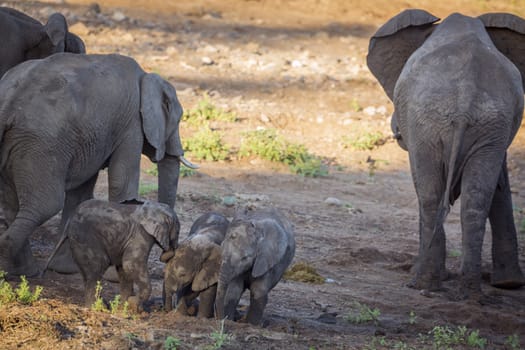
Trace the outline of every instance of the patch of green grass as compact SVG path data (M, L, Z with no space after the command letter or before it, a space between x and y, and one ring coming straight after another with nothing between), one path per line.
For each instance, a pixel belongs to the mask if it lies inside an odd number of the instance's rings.
M454 258L456 257L460 257L462 254L460 250L458 250L452 249L448 251L448 257Z
M517 334L513 334L513 335L508 336L505 341L505 346L510 349L512 350L516 350L521 349L519 336Z
M233 122L237 121L237 117L235 113L228 111L222 109L215 106L208 95L204 94L203 98L199 101L195 107L183 113L182 120L186 121L189 125L198 126L206 125L208 121L216 121Z
M368 305L359 303L360 302L354 302L354 308L350 314L346 316L346 320L354 324L358 324L370 322L378 323L380 314L380 310L376 308L371 309Z
M110 310L109 310L112 315L120 315L125 318L129 317L129 305L128 301L121 302L121 297L118 293L114 298L114 299L109 302Z
M95 302L91 305L91 309L94 311L102 312L106 312L107 310L101 294L103 288L101 282L97 280L97 283L95 291Z
M231 149L223 143L221 134L207 127L202 128L190 138L183 141L183 148L187 151L192 154L193 157L200 160L215 161L224 160L228 158Z
M377 131L375 132L369 132L359 135L355 137L343 137L343 146L346 148L351 148L351 149L364 151L365 150L371 150L375 148L384 144L387 138L384 136L382 132Z
M415 325L417 322L417 318L418 318L414 311L410 311L409 316L409 321L408 321L410 325Z
M224 331L224 320L221 320L218 325L218 329L214 330L210 335L210 337L214 342L210 347L209 345L208 349L216 350L228 345L228 344L232 338L232 336Z
M196 172L196 170L189 168L185 166L181 163L179 172L181 177L186 177L193 176ZM145 171L149 175L158 177L158 166L154 163L153 166Z
M351 109L355 112L359 112L363 110L362 106L360 104L357 100L358 99L353 98L350 102L349 105Z
M158 190L158 184L156 183L142 183L142 181L139 185L139 196L143 197L153 192Z
M30 305L34 302L38 300L43 289L43 286L36 286L33 292L31 292L28 281L27 281L26 277L22 275L21 277L21 282L15 291L17 301L23 304Z
M273 129L263 129L244 133L239 152L240 157L256 156L271 161L287 164L293 173L310 177L320 177L328 175L328 170L319 157L310 154L304 145L290 143L282 137Z
M447 326L435 326L429 333L432 338L433 346L435 350L446 350L451 349L452 346L461 345L465 345L476 348L484 349L487 343L486 339L479 336L479 331L475 330L469 331L466 326L459 326L455 329Z
M15 301L25 305L31 305L40 298L41 293L43 290L43 286L36 286L32 292L27 280L25 276L20 276L21 281L15 290L5 279L6 274L4 271L0 271L0 305L5 305Z
M176 338L177 337L168 336L164 342L163 347L166 350L177 350L177 349L181 344L182 343L180 339Z

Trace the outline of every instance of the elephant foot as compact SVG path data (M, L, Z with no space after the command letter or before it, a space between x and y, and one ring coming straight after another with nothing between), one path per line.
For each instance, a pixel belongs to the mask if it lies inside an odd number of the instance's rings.
M48 269L63 274L72 274L80 272L78 267L74 260L70 249L69 242L66 240L60 248L54 258L49 263Z
M516 289L521 287L525 285L525 278L519 267L510 272L505 271L501 272L494 271L491 276L490 284L495 287L505 289Z
M441 282L441 278L433 279L424 278L416 276L410 281L405 285L409 288L420 290L435 291L441 291L442 289Z
M39 276L40 272L39 266L36 260L31 251L29 243L26 243L23 247L21 252L15 256L11 265L7 271L10 274L19 276L23 275L29 278Z

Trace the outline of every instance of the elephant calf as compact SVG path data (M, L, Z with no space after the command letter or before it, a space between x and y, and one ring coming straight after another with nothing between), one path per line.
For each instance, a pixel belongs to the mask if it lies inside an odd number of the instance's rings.
M250 289L250 304L246 319L250 323L256 325L261 324L264 309L267 303L269 291L278 283L287 267L291 264L295 251L295 241L292 226L275 208L267 210L260 210L249 213L237 214L232 221L222 245L222 259L217 290L216 303L217 316L220 320L226 318L233 320L238 302L245 289Z
M63 235L48 260L44 272L58 250L65 240L69 238L72 255L80 270L85 284L85 306L91 306L95 300L96 281L100 281L107 268L112 265L116 266L120 284L120 292L123 300L129 300L141 310L151 294L151 287L147 263L151 248L155 242L163 249L164 253L176 249L180 228L180 223L175 213L168 205L155 202L145 202L131 201L117 203L93 199L81 203L70 218L64 229ZM138 298L130 298L133 294L133 283L137 283L138 291Z
M211 212L202 215L192 225L188 238L182 242L174 253L163 254L160 259L167 263L164 273L164 291L163 295L165 311L172 311L172 299L173 293L177 294L177 312L188 315L188 308L197 296L200 302L197 317L212 317L215 300L221 257L221 244L224 239L229 222L222 214Z

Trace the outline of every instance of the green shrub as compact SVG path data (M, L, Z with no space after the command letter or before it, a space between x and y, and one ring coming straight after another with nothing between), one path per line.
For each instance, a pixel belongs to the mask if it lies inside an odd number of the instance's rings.
M380 310L376 308L372 309L368 306L366 304L362 304L358 302L354 302L354 309L346 318L347 321L356 324L371 322L377 323L380 315Z
M4 305L12 302L16 300L16 295L12 288L12 287L5 279L5 275L7 274L3 271L0 271L0 305Z
M158 184L154 183L142 183L142 181L139 185L139 195L142 196L140 197L145 196L153 192L158 190Z
M218 329L214 330L210 335L210 337L214 342L209 348L215 350L215 349L219 349L228 344L232 337L230 334L225 333L224 328L224 319L219 322Z
M193 169L189 168L185 166L181 163L179 172L181 177L188 177L193 175L197 172ZM153 164L153 166L145 171L149 175L158 177L158 168L157 164Z
M367 132L367 133L360 135L356 137L343 137L343 143L344 147L351 148L355 150L371 150L378 146L383 145L386 141L386 137L380 132Z
M326 176L328 173L327 167L323 164L320 158L309 153L304 145L290 143L283 138L273 129L264 129L244 133L238 155L242 157L255 156L271 161L285 163L293 173L305 176L314 177Z
M90 308L94 311L105 312L107 311L105 304L101 295L102 290L102 286L100 281L97 281L97 283L95 291L95 301Z
M216 121L235 122L237 119L235 113L226 111L222 109L217 107L211 102L210 97L206 94L204 94L203 99L201 99L195 107L183 113L182 119L190 124L195 126L200 125L206 125L206 122L211 121Z
M453 329L447 326L435 326L429 333L433 339L433 345L436 350L445 349L447 350L456 345L469 345L467 346L483 349L487 343L487 340L479 336L479 330L469 331L466 326L460 326L455 329Z
M37 300L38 300L43 289L43 286L36 286L33 293L31 292L28 281L25 276L21 276L21 282L15 291L17 301L23 304L30 305Z
M228 147L223 144L221 134L206 127L196 133L190 138L183 141L183 148L192 154L193 157L197 159L203 159L209 161L225 160L228 156L230 151Z
M170 336L168 336L164 342L163 347L166 350L177 350L177 349L181 344L181 340L177 338Z

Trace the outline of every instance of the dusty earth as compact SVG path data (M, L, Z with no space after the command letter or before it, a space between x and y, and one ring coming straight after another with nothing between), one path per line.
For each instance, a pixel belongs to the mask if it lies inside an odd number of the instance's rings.
M364 64L369 36L386 20L408 6L424 8L443 18L453 10L472 15L494 11L508 11L525 16L523 1L431 1L245 0L141 1L107 0L94 5L91 0L63 1L18 1L4 2L44 21L54 11L65 13L73 31L83 38L90 53L120 53L134 57L146 70L159 73L176 87L182 106L191 110L207 93L215 105L238 115L238 122L211 124L233 149L238 148L243 131L271 127L292 142L305 144L309 151L323 158L330 170L327 177L309 178L291 174L285 166L254 159L238 159L234 156L222 162L203 162L197 175L181 178L176 208L183 225L182 238L198 215L213 209L231 216L238 206L277 207L295 224L297 247L294 263L307 262L325 278L323 285L284 280L271 292L262 328L226 321L227 349L431 349L435 343L429 333L436 326L465 326L487 339L486 349L512 349L507 337L516 335L525 348L525 289L507 291L494 288L487 283L490 271L490 232L485 236L483 292L497 301L486 306L474 301L453 302L440 293L425 296L405 286L418 246L417 203L405 154L388 136L391 104ZM199 320L167 314L160 310L162 265L158 260L159 251L154 249L150 261L154 287L152 311L126 318L81 308L82 282L79 275L61 275L51 272L41 279L30 279L30 285L43 285L43 298L33 306L11 305L0 309L0 348L101 349L161 349L168 335L180 340L179 349L214 348L213 336L221 328L217 320ZM525 134L522 130L511 148L509 158L517 227L525 230ZM460 265L461 243L457 204L447 219L447 268L456 273ZM48 255L57 239L58 218L53 218L33 235L33 249L42 262ZM386 144L363 152L349 147L347 140L374 130L384 133ZM356 302L381 312L376 322L352 323L345 318L355 313ZM110 300L118 291L118 286L104 281L103 296ZM525 270L525 232L519 232L521 266ZM145 172L152 166L145 160L142 183L155 183L155 178ZM96 195L105 198L105 179L102 175ZM181 123L183 138L196 131ZM445 288L455 288L455 280L445 282ZM224 199L235 197L235 204L226 205ZM144 195L155 199L155 191Z

